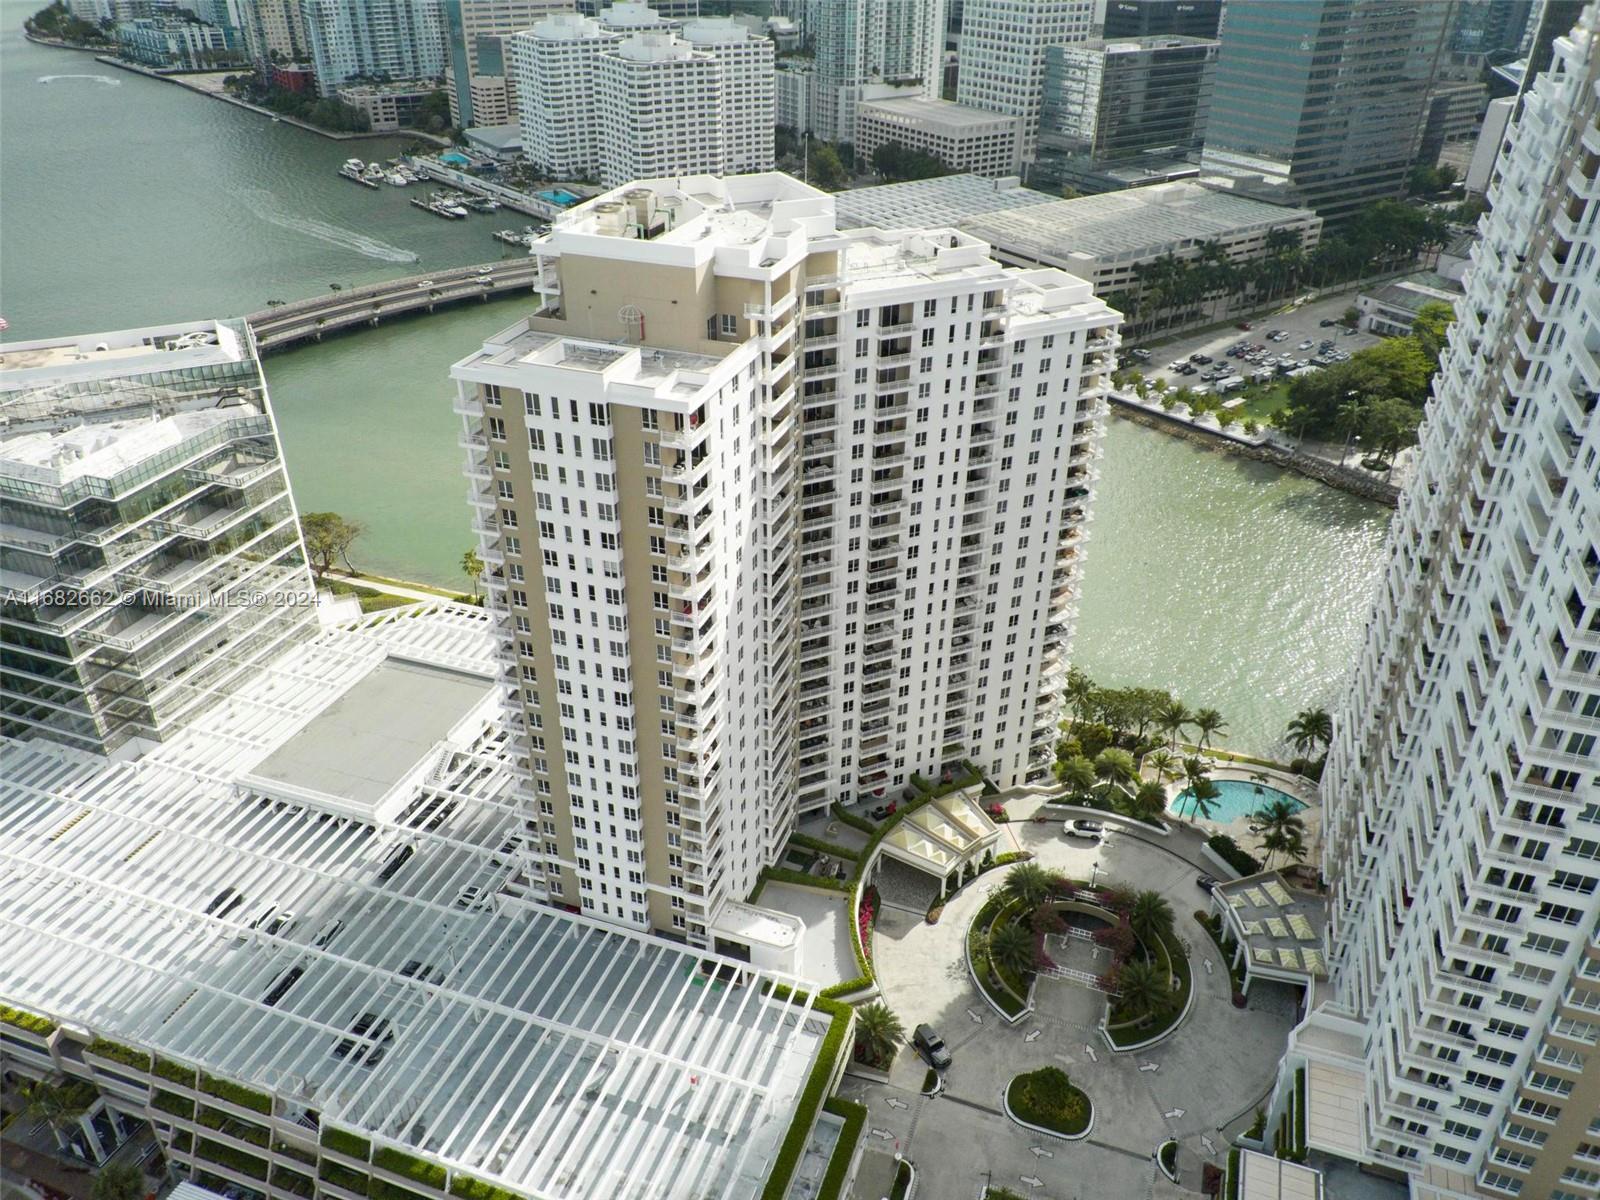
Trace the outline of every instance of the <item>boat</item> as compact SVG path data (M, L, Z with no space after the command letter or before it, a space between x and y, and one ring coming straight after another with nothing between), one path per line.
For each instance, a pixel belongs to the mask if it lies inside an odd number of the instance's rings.
M351 158L346 160L343 166L347 169L352 170L358 173L364 169L366 164L360 158Z
M491 198L485 197L474 197L463 202L466 206L474 211L482 213L494 213L500 206L499 202Z
M385 182L392 186L401 187L408 186L413 180L407 178L397 170L392 170L385 174Z
M341 177L366 187L375 189L380 185L368 177L361 170L354 168L348 162L340 167L337 173Z
M409 202L414 206L438 216L448 219L464 219L467 214L465 210L418 197L412 197Z
M361 173L362 180L375 188L385 180L385 173L382 167L376 163L371 163Z

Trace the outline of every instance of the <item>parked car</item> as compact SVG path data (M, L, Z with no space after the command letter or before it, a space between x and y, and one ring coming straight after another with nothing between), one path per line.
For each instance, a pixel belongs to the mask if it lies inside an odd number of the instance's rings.
M1152 356L1149 350L1141 348L1134 348L1128 352L1133 358L1143 362L1149 360Z
M892 802L877 807L872 810L870 815L872 820L877 821L881 821L892 815L897 811L898 805L896 802Z
M1243 330L1248 330L1252 329L1252 323L1247 321L1241 321L1237 323L1236 328Z
M478 885L467 885L460 890L454 902L457 907L475 911L483 911L492 906L492 896L488 888Z
M1078 818L1066 821L1064 829L1066 835L1094 841L1098 841L1104 836L1105 826L1100 822L1084 818Z
M1196 352L1190 356L1190 361L1197 364L1206 365L1213 363L1214 359L1207 354Z
M951 1053L944 1041L930 1025L921 1024L916 1027L913 1036L913 1045L935 1070L946 1070L953 1061Z
M1324 318L1319 323L1320 327L1325 328L1332 327L1338 323L1334 319L1328 318Z
M1311 339L1306 339L1298 344L1297 349L1300 351L1306 351L1312 349L1315 344Z
M1209 894L1217 885L1217 880L1211 876L1202 874L1196 877L1196 885L1203 891Z
M343 1038L337 1043L332 1052L333 1057L373 1066L379 1062L396 1038L388 1020L369 1011L361 1013L349 1029L350 1037ZM362 1039L369 1039L374 1044L370 1047L366 1046Z

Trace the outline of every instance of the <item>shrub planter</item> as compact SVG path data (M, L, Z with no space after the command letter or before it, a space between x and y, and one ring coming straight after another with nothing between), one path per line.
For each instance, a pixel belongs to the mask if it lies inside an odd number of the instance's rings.
M1014 1077L1001 1094L1006 1115L1015 1123L1029 1130L1062 1140L1081 1140L1089 1135L1094 1127L1094 1111L1092 1102L1086 1093L1072 1085L1063 1071L1054 1067L1047 1067L1036 1071ZM1065 1095L1073 1099L1081 1099L1084 1111L1080 1119L1067 1118L1055 1125L1040 1123L1047 1118L1030 1107L1027 1094L1031 1085L1034 1090L1047 1083L1054 1089L1066 1088ZM1026 1119L1016 1111L1019 1106L1028 1114ZM1014 1094L1016 1098L1015 1108L1013 1102Z
M944 1089L943 1077L936 1070L931 1067L926 1071L921 1092L922 1096L933 1097L939 1095Z
M896 1155L896 1173L889 1200L912 1200L916 1193L918 1181L918 1177L914 1167L909 1160Z
M1157 1164L1162 1173L1174 1184L1178 1183L1177 1164L1177 1157L1178 1143L1174 1140L1169 1140L1158 1146L1155 1156Z
M1020 1000L1017 1012L1009 1012L996 997L992 995L981 979L973 959L974 927L985 918L990 901L985 904L974 917L963 940L964 960L973 985L987 1004L1008 1024L1014 1025L1032 1012L1031 996L1027 1001ZM991 965L990 970L998 985L1001 981ZM988 915L991 926L998 911Z

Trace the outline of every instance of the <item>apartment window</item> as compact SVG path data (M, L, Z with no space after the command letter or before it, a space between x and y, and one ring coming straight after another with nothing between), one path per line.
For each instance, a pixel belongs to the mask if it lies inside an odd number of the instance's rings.
M505 428L504 421L498 417L489 417L487 420L489 435L492 440L501 441L505 441Z

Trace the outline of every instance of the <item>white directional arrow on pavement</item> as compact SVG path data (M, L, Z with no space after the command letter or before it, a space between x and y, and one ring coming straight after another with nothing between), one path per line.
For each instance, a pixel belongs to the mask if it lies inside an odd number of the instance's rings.
M1202 1135L1201 1140L1202 1144L1205 1148L1208 1154L1213 1154L1216 1150L1216 1146L1208 1136Z
M874 1128L871 1134L885 1141L892 1140L894 1136L892 1132L886 1130Z
M1208 975L1213 974L1213 965L1212 960L1207 959L1202 962Z
M1043 1180L1037 1177L1031 1176L1022 1176L1020 1181L1031 1187L1039 1187L1043 1185Z
M1030 1148L1030 1152L1034 1154L1036 1158L1053 1158L1053 1152L1042 1147L1034 1146Z
M904 1109L908 1108L908 1104L900 1099L891 1097L886 1101L890 1106L897 1109Z
M966 1012L970 1019L976 1024L982 1024L982 1015L970 1008Z
M1154 1072L1159 1070L1159 1064L1147 1062L1139 1065L1138 1070L1141 1072Z
M1098 1060L1096 1052L1092 1045L1088 1044L1084 1044L1084 1049L1090 1060L1097 1063Z
M1173 1119L1182 1118L1185 1114L1185 1110L1181 1108L1175 1108L1164 1113L1164 1116L1169 1119Z
M1025 1035L1024 1041L1030 1044L1042 1035L1042 1030L1035 1029Z

